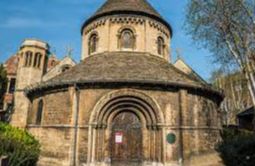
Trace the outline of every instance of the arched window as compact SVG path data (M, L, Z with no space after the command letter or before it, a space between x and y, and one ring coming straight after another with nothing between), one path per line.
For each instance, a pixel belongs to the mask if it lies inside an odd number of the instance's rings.
M40 101L39 99L37 112L36 119L36 124L39 125L41 124L42 117L43 111L43 100L41 99Z
M27 51L25 54L25 66L31 66L32 64L32 52L31 51Z
M97 51L98 43L98 35L96 34L92 34L89 39L89 47L88 45L89 49L89 54L93 53Z
M133 31L129 29L125 29L121 32L120 39L120 48L129 49L134 49L135 43L135 37L133 32L131 32Z
M160 55L164 55L164 46L165 48L164 39L162 37L158 37L157 41L158 53Z

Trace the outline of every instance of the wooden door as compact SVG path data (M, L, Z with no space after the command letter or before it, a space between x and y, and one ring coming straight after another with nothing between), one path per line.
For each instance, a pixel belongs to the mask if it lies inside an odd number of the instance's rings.
M124 166L122 165L129 166L139 166L142 161L142 132L141 123L139 119L134 113L128 112L124 112L119 114L114 118L112 125L111 144L110 150L111 148L111 157L112 165L115 166Z

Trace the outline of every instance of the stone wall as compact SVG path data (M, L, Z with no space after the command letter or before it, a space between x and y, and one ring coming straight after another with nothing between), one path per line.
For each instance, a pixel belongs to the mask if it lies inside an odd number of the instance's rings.
M191 94L187 91L174 89L166 91L157 90L127 89L104 89L100 88L88 89L79 87L80 90L75 92L74 88L69 88L69 90L51 94L47 94L34 98L29 112L28 127L31 132L38 137L42 144L43 150L40 160L41 165L45 163L50 166L55 164L68 165L74 161L78 164L86 164L88 161L93 162L107 162L109 158L109 154L107 134L107 128L103 128L90 122L93 113L100 103L107 102L112 98L115 93L122 94L142 94L149 97L154 102L164 118L164 122L159 124L155 132L147 129L143 131L146 136L144 140L144 158L149 161L153 158L153 162L176 163L181 160L187 161L191 160L194 156L200 155L206 152L212 152L219 137L219 132L217 124L217 105L210 99L193 93ZM37 105L39 99L43 99L44 103L43 117L41 125L34 125L35 114ZM170 133L175 134L176 138L174 144L167 143L166 136ZM149 133L154 132L158 142L153 142ZM74 113L77 108L78 117L77 121L78 127L75 128L76 117ZM152 156L149 154L154 154L154 147L157 156ZM78 99L78 105L75 108L75 103ZM78 95L78 98L74 98L74 94Z
M38 104L41 99L43 102L43 111L41 125L49 125L47 126L54 125L69 125L71 124L72 109L72 97L67 90L63 92L51 94L48 94L34 99L29 111L28 122L28 124L35 124L38 108Z
M70 166L72 161L72 156L73 152L72 151L73 147L72 136L73 130L72 128L58 127L43 127L29 126L29 132L30 132L38 139L39 139L41 146L41 153L40 158L38 164L38 166Z

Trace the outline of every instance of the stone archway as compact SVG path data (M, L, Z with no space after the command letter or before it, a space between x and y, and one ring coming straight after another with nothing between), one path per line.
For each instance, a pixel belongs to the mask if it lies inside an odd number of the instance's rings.
M164 158L165 152L163 144L164 140L164 131L160 125L164 123L164 119L161 111L154 100L148 96L140 92L134 90L124 89L126 90L115 91L103 97L97 104L92 112L90 119L89 129L88 156L87 163L98 163L95 165L112 165L114 161L112 160L117 160L116 156L113 156L113 150L118 145L112 145L113 138L115 130L114 125L118 119L118 116L124 115L128 115L134 118L135 123L138 119L141 129L140 129L141 139L141 143L135 144L133 145L141 146L141 155L138 159L136 157L137 163L155 162L160 163L164 163ZM119 148L122 150L133 150L138 147L133 147L131 148ZM130 131L126 132L133 132L131 127ZM122 139L129 139L126 137ZM128 158L127 160L121 162L127 162ZM124 153L130 153L129 151Z

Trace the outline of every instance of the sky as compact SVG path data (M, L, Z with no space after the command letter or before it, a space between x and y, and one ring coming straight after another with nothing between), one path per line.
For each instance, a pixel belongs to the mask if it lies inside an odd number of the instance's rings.
M51 52L57 55L58 58L63 58L67 53L68 48L72 48L73 52L72 57L78 62L80 61L81 51L81 38L80 29L83 22L93 14L106 0L0 0L0 63L5 62L9 57L17 52L23 40L27 38L33 38L40 39L49 43L51 47ZM161 15L169 22L173 29L173 37L171 42L172 58L173 63L176 59L176 50L179 50L180 53L185 62L190 66L200 75L205 79L208 80L212 71L216 69L216 65L212 63L212 54L205 49L198 47L187 33L184 27L187 4L188 0L148 0Z

